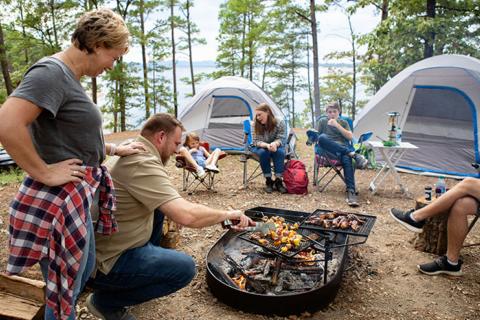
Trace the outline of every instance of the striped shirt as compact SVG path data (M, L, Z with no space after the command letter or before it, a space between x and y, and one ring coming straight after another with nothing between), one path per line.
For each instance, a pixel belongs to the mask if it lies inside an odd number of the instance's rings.
M27 176L24 180L18 192L10 205L9 248L9 256L7 268L7 274L18 274L46 257L49 261L46 294L47 305L53 309L57 318L66 320L71 313L73 304L73 287L75 278L79 269L87 234L86 219L96 191L100 187L99 200L100 214L95 231L105 234L110 234L118 229L112 211L116 209L112 178L106 168L102 167L86 167L86 175L81 183L68 183L61 186L49 187Z

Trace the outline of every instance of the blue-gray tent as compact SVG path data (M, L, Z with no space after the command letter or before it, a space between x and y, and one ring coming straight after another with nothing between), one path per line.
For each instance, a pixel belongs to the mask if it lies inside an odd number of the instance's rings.
M183 124L188 132L194 131L200 136L201 140L208 141L212 147L217 147L227 151L243 151L243 121L253 119L255 109L257 105L264 102L270 105L276 118L286 121L288 129L288 123L282 111L262 89L252 82L244 78L231 76L216 79L208 84L190 100L182 110L178 118Z
M400 113L399 125L403 133L403 140L415 144L418 149L407 152L397 166L401 169L423 174L456 176L460 177L471 176L478 177L479 173L472 167L471 163L480 163L479 141L480 81L480 60L462 55L440 55L423 60L405 69L385 84L360 112L354 124L355 132L373 131L374 135L386 140L388 136L387 112L396 111Z

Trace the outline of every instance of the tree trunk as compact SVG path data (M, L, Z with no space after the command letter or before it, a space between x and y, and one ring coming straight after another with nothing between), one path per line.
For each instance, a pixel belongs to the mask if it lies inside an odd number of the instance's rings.
M432 31L428 32L425 40L424 49L424 59L427 58L432 57L434 52L434 45L436 32ZM436 0L427 0L426 15L427 19L433 19L435 18L435 14Z
M356 70L356 36L355 36L351 21L351 17L348 13L347 15L349 26L351 36L352 54L352 66L353 70L352 79L352 96L351 115L351 119L355 121L356 109L356 98L357 82L356 75L357 77ZM350 129L353 130L353 128Z
M56 22L55 15L55 2L56 1L52 0L50 2L50 7L53 30L54 35L55 47L55 51L59 50L60 48L58 37Z
M382 14L381 15L381 21L383 21L387 19L388 17L388 12L389 0L383 0L381 10Z
M291 71L292 75L291 92L292 113L292 120L291 125L293 129L295 126L296 119L295 110L295 64L295 47L293 42L291 49L292 59L291 61L292 65Z
M245 46L246 30L247 26L246 25L246 13L244 13L243 16L243 28L242 32L241 51L240 70L240 76L243 77L244 77L245 57L246 53L245 52Z
M176 73L176 51L175 44L174 31L175 27L174 18L174 4L175 0L171 0L170 3L170 12L171 14L170 19L171 35L172 57L172 61L173 83L173 94L174 110L174 114L176 118L178 115L177 92Z
M311 120L312 128L315 129L315 115L313 102L312 93L310 71L310 56L309 51L310 53L309 38L307 33L307 80L308 88L309 100L311 115Z
M417 235L414 241L414 245L415 249L425 252L432 253L438 255L442 255L446 253L447 247L447 234L448 212L445 212L444 214L433 217L426 220L423 228L423 232ZM425 201L424 197L416 198L416 204L415 209L419 209L429 204Z
M96 105L97 103L97 90L98 92L97 83L97 79L98 78L95 77L91 78L92 84L92 89L91 87L92 93L91 91L92 96L92 100Z
M314 76L314 90L315 118L317 118L321 115L320 102L319 78L319 67L318 54L317 31L317 27L315 9L315 0L310 0L310 18L312 37L313 60Z
M119 81L114 79L115 83L114 101L113 106L113 131L115 134L118 130L118 105L119 87Z
M22 31L22 35L24 43L23 42L23 47L25 58L25 64L28 65L29 65L29 56L28 45L26 45L27 37L24 20L23 11L23 1L19 1L19 6L20 16L22 27L21 25Z
M140 37L141 37L140 41L142 54L143 78L144 95L145 101L145 119L148 119L150 116L150 100L148 86L148 68L146 56L146 47L145 43L146 41L145 37L144 16L144 0L139 0L140 12L140 23L141 33Z
M3 33L3 29L1 23L0 24L0 64L7 94L8 95L10 95L13 91L13 86L10 75L9 70L9 65L5 47L4 37Z
M195 82L193 64L192 44L191 35L191 29L190 8L190 1L188 0L186 2L186 8L187 28L187 36L188 42L189 58L190 72L192 91L192 96L194 96L196 92L195 89Z

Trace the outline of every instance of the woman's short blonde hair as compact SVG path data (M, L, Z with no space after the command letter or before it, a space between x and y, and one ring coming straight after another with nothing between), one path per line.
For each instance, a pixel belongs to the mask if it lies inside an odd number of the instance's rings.
M85 50L90 54L94 52L96 47L103 47L107 49L119 49L124 48L128 50L130 33L122 17L118 14L106 8L85 12L80 18L71 39L73 45L80 50Z

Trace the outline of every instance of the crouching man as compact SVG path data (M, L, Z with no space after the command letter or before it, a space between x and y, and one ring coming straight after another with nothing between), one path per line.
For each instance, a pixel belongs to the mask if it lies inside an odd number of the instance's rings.
M136 318L127 311L126 307L142 303L152 299L168 295L186 286L195 276L195 263L192 257L178 251L159 247L164 216L186 227L201 228L219 223L227 219L239 221L235 228L240 230L244 227L256 224L239 210L219 210L192 203L182 198L172 185L165 165L181 144L182 124L170 114L156 114L145 123L137 140L145 145L146 152L122 158L116 158L107 163L114 182L117 204L115 215L118 225L118 232L108 236L98 236L96 240L97 270L95 277L89 284L94 290L87 298L86 305L90 312L96 316L108 320L112 319L131 320Z

